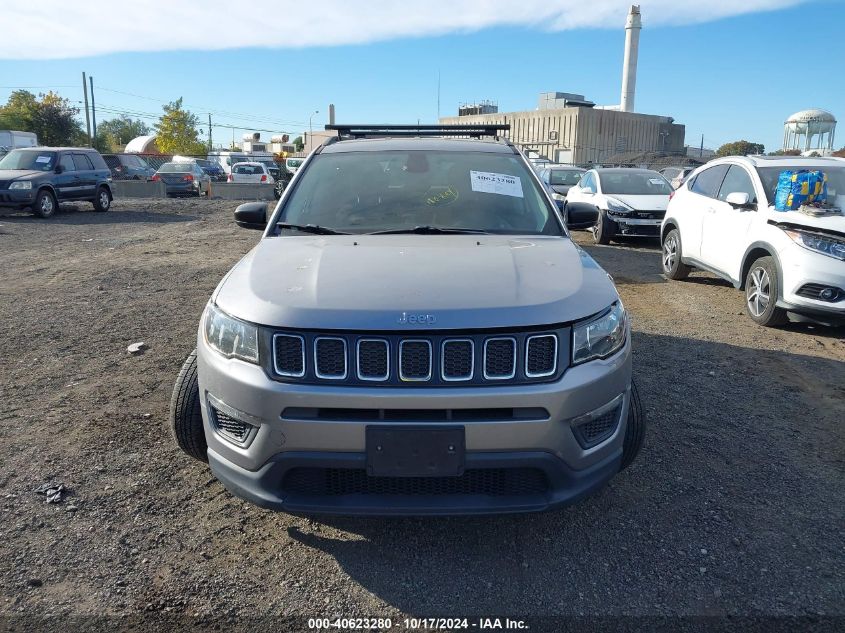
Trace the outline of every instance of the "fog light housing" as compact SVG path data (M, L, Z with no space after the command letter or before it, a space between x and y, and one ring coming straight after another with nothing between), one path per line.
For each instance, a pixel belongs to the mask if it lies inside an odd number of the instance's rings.
M619 425L624 397L624 393L619 395L606 404L586 414L570 420L570 424L577 441L583 449L590 449L609 439L616 431Z
M261 421L254 416L238 410L207 394L207 408L210 424L215 433L227 441L240 447L245 447L249 445L257 433Z

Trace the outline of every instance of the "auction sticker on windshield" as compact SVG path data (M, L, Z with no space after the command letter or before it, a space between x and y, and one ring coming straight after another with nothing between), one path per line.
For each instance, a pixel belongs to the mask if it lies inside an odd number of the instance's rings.
M488 172L471 171L470 170L471 187L473 191L504 195L522 198L523 192L520 178L515 176Z

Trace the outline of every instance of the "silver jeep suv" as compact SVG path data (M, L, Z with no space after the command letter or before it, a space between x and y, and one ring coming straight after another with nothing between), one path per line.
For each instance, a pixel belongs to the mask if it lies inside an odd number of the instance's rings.
M645 425L631 374L630 322L611 279L590 256L570 240L556 206L523 154L513 144L496 136L505 126L328 126L338 133L307 159L268 218L265 203L246 203L234 212L239 226L264 230L260 242L220 281L201 318L196 351L186 361L174 390L170 423L180 447L192 456L207 460L215 476L233 493L261 506L296 513L383 514L455 514L535 511L573 502L598 489L634 459L642 443Z

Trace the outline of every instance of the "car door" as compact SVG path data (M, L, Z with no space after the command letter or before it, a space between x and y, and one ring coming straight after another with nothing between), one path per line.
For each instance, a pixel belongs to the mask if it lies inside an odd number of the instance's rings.
M682 199L683 203L680 213L675 214L681 236L683 258L694 258L706 265L711 265L708 261L702 257L701 242L703 220L705 215L710 213L722 182L729 168L729 164L719 164L701 171L689 185Z
M58 164L61 169L61 173L57 174L54 179L54 187L58 201L67 200L71 200L77 197L77 192L80 185L79 182L80 178L77 172L75 164L71 153L61 153Z
M579 183L571 188L567 194L566 205L567 222L573 226L588 226L594 223L597 217L597 208L595 202L598 189L596 174L593 170L584 175Z
M741 274L741 263L747 243L747 235L754 216L759 198L750 175L744 167L734 164L729 168L722 182L716 198L711 201L711 205L703 216L701 250L702 259L716 269L726 274L733 280L738 280ZM747 193L753 208L737 208L727 203L726 199L730 193Z
M93 199L95 193L96 181L96 176L93 165L88 157L83 153L73 152L73 160L76 167L78 177L77 198L88 198Z

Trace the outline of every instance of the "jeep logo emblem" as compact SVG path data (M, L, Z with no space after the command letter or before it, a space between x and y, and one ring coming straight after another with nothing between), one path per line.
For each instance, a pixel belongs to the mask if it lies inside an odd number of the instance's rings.
M436 317L431 314L410 314L406 312L403 312L397 321L401 324L424 325L433 325L436 321Z

